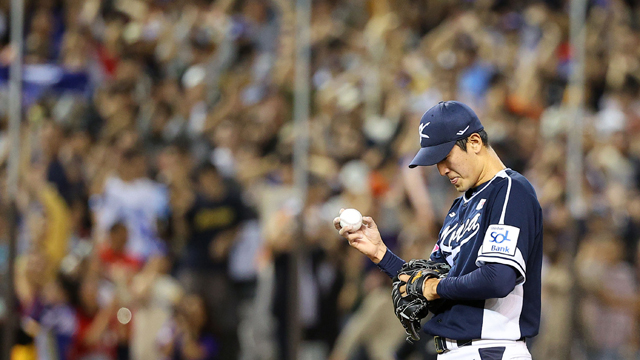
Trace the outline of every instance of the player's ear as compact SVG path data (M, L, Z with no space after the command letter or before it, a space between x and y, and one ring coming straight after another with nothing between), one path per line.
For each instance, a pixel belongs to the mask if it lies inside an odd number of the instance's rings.
M478 154L480 151L483 145L482 139L478 133L473 133L468 137L467 142L467 147L474 153Z

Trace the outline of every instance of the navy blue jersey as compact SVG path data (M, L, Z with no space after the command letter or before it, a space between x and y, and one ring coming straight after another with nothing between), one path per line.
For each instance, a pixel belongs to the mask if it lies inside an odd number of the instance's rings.
M424 325L425 332L453 339L493 339L516 340L522 337L532 337L538 333L540 317L542 249L542 212L533 187L524 176L510 169L501 171L490 181L466 192L464 196L455 200L445 220L436 246L430 257L433 261L446 262L451 266L450 277L465 275L488 263L497 263L512 266L518 273L515 289L504 298L467 301L450 300L444 311L436 315Z
M540 318L542 250L542 212L533 187L522 175L510 169L501 171L490 181L466 192L464 196L455 200L445 220L436 245L430 257L432 261L445 262L452 266L447 279L453 279L470 273L486 264L502 264L512 267L517 275L514 289L506 297L481 300L457 300L447 299L443 308L424 325L424 331L430 334L458 340L471 339L490 339L515 340L525 337L533 337L538 333ZM392 278L397 274L404 261L388 250L378 266Z

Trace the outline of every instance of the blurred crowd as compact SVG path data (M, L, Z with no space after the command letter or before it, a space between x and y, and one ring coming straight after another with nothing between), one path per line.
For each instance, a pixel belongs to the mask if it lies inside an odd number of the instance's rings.
M447 0L312 0L311 31L311 99L308 194L304 203L293 178L293 114L295 63L295 1L279 0L26 0L23 119L19 144L7 135L8 67L16 52L9 46L10 0L1 0L0 7L0 179L5 190L9 149L20 146L18 239L15 272L16 309L0 308L1 315L19 312L20 328L12 359L133 360L291 359L291 338L300 337L299 360L435 359L432 342L404 343L404 330L393 316L388 278L338 236L331 222L341 208L356 208L375 219L388 246L406 259L427 257L434 246L442 219L457 194L434 168L407 169L419 145L417 132L420 116L437 101L458 99L472 106L485 126L492 145L507 166L526 175L535 186L545 217L542 329L529 345L537 359L640 359L640 261L640 8L635 0L589 0L586 24L585 111L578 118L584 123L584 173L581 178L583 203L567 207L566 142L575 120L567 94L573 52L569 44L569 1ZM6 281L7 218L0 217L2 276ZM8 203L3 189L2 207Z

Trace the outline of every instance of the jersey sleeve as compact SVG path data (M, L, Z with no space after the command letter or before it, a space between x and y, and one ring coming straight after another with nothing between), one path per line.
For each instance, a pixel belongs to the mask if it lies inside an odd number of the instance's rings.
M514 268L519 273L515 284L523 284L526 280L527 260L535 240L540 219L538 202L533 191L529 191L521 184L508 177L505 185L498 192L491 208L488 225L483 237L476 262L479 267L489 263L496 263L508 265Z
M405 261L396 255L389 249L387 247L387 250L381 261L377 264L378 268L384 272L388 276L392 279L396 276L402 267L404 265Z
M438 240L431 253L429 257L429 260L436 262L443 263L447 263L445 256L443 255L441 251L440 246L441 239L438 239Z

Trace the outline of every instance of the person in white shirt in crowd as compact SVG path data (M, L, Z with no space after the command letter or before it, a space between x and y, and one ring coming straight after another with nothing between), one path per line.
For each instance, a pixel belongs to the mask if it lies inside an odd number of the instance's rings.
M169 216L169 200L167 188L163 185L150 179L146 173L146 164L145 157L138 149L130 149L123 153L114 176L108 177L105 181L104 188L101 194L93 197L91 207L95 215L98 234L104 234L115 222L125 222L129 233L126 251L130 255L145 260L155 254L161 254L166 252L166 246L158 234L158 222L162 221Z

